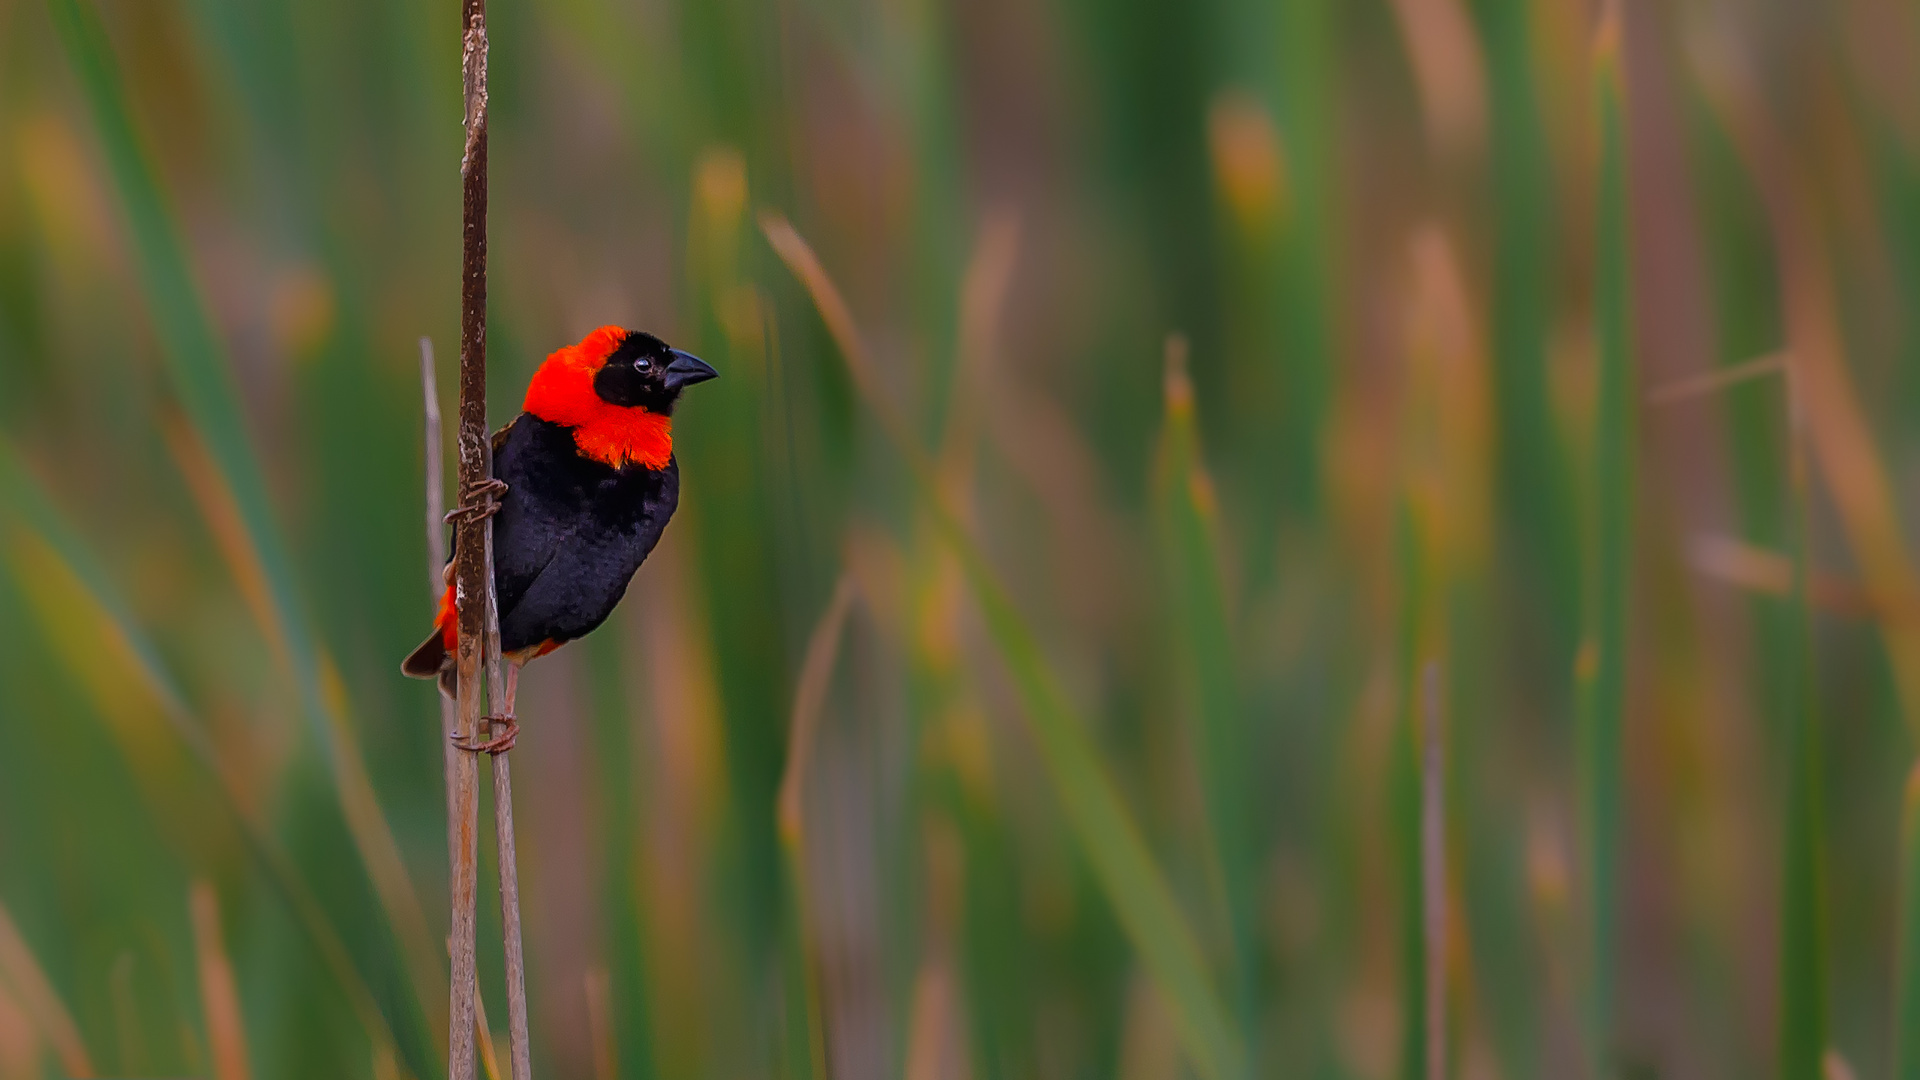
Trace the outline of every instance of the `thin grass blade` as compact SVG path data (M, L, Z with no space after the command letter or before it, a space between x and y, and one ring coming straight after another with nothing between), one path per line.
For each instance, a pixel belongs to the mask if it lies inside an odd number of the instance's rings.
M1172 565L1172 604L1176 614L1174 640L1198 727L1198 757L1227 927L1228 961L1234 1003L1243 1025L1252 1019L1253 880L1255 854L1249 824L1246 721L1234 666L1235 638L1227 606L1224 572L1219 564L1215 490L1202 462L1193 388L1187 372L1187 347L1183 338L1167 342L1165 363L1164 514Z
M193 716L182 691L88 550L24 471L9 444L0 439L0 501L19 533L8 539L36 543L49 553L72 583L62 602L66 610L88 613L98 628L102 655L116 659L136 675L168 729L211 778L253 856L287 903L362 1023L377 1050L395 1051L395 1036L333 922L271 832L248 811L246 801L205 732ZM77 683L89 684L86 671L71 672Z
M1899 920L1895 964L1894 1050L1893 1075L1897 1080L1920 1080L1920 765L1909 772L1904 795L1900 846L1900 880L1897 914Z
M344 729L343 699L329 700L321 655L295 586L289 549L274 520L266 485L246 430L230 363L202 304L185 249L135 129L117 64L95 10L84 0L48 0L64 48L85 93L131 236L136 267L171 385L210 464L211 476L202 485L212 503L229 499L238 529L232 544L236 576L244 588L257 578L265 602L259 605L265 634L280 647L311 731L332 770L355 843L406 958L410 984L425 1017L442 1017L444 998L435 949L392 832L375 801L362 763L344 749L337 734ZM221 514L209 519L219 533Z
M92 1060L73 1018L4 906L0 904L0 974L15 1000L54 1050L64 1071L71 1077L90 1077L94 1075Z
M785 220L769 215L761 220L769 242L809 292L840 349L857 389L911 470L914 490L928 511L937 532L954 553L982 613L987 630L1009 672L1074 836L1127 934L1169 1003L1191 1063L1203 1080L1233 1080L1245 1074L1244 1046L1214 985L1193 932L1101 762L1083 724L1047 664L1042 649L976 544L943 502L933 468L879 384L845 302L810 247Z
M1625 703L1628 596L1631 588L1634 482L1635 407L1630 297L1629 211L1618 5L1605 12L1597 41L1595 81L1601 142L1597 234L1596 309L1599 367L1592 491L1592 590L1580 665L1577 749L1586 842L1588 905L1588 974L1585 997L1588 1048L1596 1076L1605 1070L1613 1052L1620 932L1621 840L1624 816L1623 733Z

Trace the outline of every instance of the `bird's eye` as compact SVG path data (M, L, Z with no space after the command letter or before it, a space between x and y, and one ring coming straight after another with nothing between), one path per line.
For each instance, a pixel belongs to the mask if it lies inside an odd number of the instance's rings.
M651 360L647 358L643 357L635 360L635 368L639 371L647 371L651 369Z

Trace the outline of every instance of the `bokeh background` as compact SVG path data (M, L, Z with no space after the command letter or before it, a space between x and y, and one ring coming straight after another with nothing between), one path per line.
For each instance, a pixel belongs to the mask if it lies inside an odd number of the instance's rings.
M1907 536L1920 485L1920 8L1903 0L1057 0L496 0L492 7L491 415L506 421L540 358L607 321L651 329L720 368L675 418L686 497L666 538L604 629L528 669L515 781L536 1071L546 1077L982 1080L1440 1076L1480 1077L1920 1077L1920 895L1907 780L1920 718L1920 582ZM453 1L0 0L0 1076L429 1077L445 1073L447 852L441 728L432 688L396 671L431 616L419 344L432 338L449 416L459 292L459 16ZM482 836L481 976L493 1024L504 1020L490 836Z

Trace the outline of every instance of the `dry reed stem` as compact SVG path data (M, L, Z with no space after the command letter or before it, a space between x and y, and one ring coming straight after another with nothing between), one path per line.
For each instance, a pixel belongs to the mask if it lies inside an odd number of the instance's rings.
M504 710L506 699L499 652L497 603L493 591L491 520L480 511L492 497L483 490L492 475L485 392L488 122L488 41L484 0L463 0L462 70L465 138L462 157L463 215L460 404L458 443L462 510L455 569L458 622L458 730L464 740L478 739L483 688L496 710ZM474 949L477 873L478 763L475 754L460 753L455 768L457 851L452 885L454 978L449 1029L450 1075L457 1080L473 1076L477 989ZM492 758L510 1038L512 1080L531 1080L510 769L506 754ZM484 664L487 686L479 685Z
M462 0L465 147L461 163L463 224L459 401L457 440L460 507L472 511L481 506L483 484L489 479L485 373L486 358L487 128L485 84L485 0ZM450 1080L470 1080L474 1077L477 976L475 957L475 909L477 889L478 761L473 753L456 754L450 800L456 809L449 819L451 862L450 891L451 972L448 1035ZM481 609L487 594L483 546L490 531L487 518L469 512L458 524L455 570L457 621L457 732L464 741L478 740L483 692L480 676L485 619Z
M508 753L503 752L492 756L494 803L510 1045L510 1069L512 1080L530 1080L531 1070L522 937L517 872L516 836L514 823L511 773ZM496 711L503 710L507 700L500 651L497 599L493 591L494 573L491 531L488 527L484 555L486 630L486 667L489 697Z
M11 991L14 999L53 1049L68 1077L81 1078L94 1076L94 1067L75 1022L18 930L7 909L0 904L0 978Z
M195 941L197 967L214 1080L250 1080L250 1066L235 974L224 944L217 896L211 884L199 879L190 887L189 906Z
M447 585L447 556L445 536L444 473L442 420L438 397L435 361L431 340L423 335L420 339L424 416L426 532L427 539L430 603L437 604ZM458 733L457 705L443 694L436 694L442 722L444 771L449 824L457 819L460 808L456 797L459 751L451 742ZM449 827L449 866L456 865L459 856L457 832Z
M436 367L431 339L424 336L419 338L424 408L426 526L430 600L436 604L446 586L447 555L443 529L445 524L443 477L442 418L438 400ZM449 821L454 820L458 810L455 800L455 777L459 757L466 756L451 743L459 728L455 702L441 694L437 694L442 723L444 764ZM474 1001L479 1064L490 1080L501 1080L483 1000L476 987ZM459 853L452 847L458 834L449 829L450 859Z

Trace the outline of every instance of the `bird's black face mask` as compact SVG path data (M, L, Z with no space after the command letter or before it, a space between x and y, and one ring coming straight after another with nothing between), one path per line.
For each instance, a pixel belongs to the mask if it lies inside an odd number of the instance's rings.
M680 393L685 387L716 377L717 373L710 365L686 352L672 348L650 334L635 332L629 334L604 363L593 379L594 392L602 401L621 407L639 407L661 415L670 415Z

